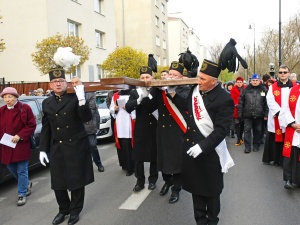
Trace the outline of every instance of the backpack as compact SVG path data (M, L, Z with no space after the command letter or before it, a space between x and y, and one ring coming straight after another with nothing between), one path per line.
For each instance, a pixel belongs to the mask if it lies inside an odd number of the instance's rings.
M228 72L234 72L238 70L239 66L239 61L246 70L248 67L248 66L244 59L239 55L235 47L236 43L236 41L235 40L231 38L222 51L220 55L218 64L221 69L224 70L227 68L228 70ZM236 69L236 66L236 58L238 58L238 65Z

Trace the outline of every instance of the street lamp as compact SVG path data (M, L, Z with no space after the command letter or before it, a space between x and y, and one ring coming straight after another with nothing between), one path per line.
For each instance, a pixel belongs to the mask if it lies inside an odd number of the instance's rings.
M255 25L254 23L252 27L250 23L249 28L249 29L253 29L254 31L254 74L255 72L256 65L255 60Z
M281 50L282 52L281 45L281 0L279 0L279 59L278 63L279 61L279 66L281 65L282 61L281 54L282 56Z

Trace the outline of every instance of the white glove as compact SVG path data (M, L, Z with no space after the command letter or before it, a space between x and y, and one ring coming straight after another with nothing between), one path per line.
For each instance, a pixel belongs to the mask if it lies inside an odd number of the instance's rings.
M159 89L165 91L163 90L167 90L167 86L162 86L164 87L160 87Z
M48 164L49 162L49 160L46 153L41 151L39 155L39 159L42 165L45 166L46 166L45 162L44 162L45 160Z
M187 153L189 156L193 156L195 159L201 152L202 154L202 150L198 144L195 145L188 150Z
M85 104L85 100L84 85L82 84L80 84L76 86L75 85L74 89L78 99L79 103L79 105L83 105Z
M176 88L178 87L176 86L167 86L167 92L170 93L174 93Z
M140 104L140 102L141 102L143 98L147 97L149 94L149 92L146 87L139 87L138 89L137 87L137 92L139 96L138 100L137 98L137 103Z

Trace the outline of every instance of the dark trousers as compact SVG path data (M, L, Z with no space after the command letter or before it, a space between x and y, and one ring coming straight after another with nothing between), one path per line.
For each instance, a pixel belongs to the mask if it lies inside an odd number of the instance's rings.
M59 206L59 213L75 215L79 215L79 214L82 210L83 209L85 192L85 187L84 187L74 190L71 191L71 199L69 198L68 191L66 190L54 190L57 202Z
M182 188L181 173L172 174L168 174L162 173L163 180L164 180L166 184L170 185L174 185L172 187L172 192L180 192L180 191Z
M135 162L135 175L137 179L137 184L141 186L144 186L145 182L144 162ZM158 178L157 163L155 162L150 162L150 163L149 173L148 182L151 183L155 184Z
M131 141L132 141L131 138L118 138L120 145L121 149L119 150L117 150L120 164L122 167L122 169L129 171L134 171L135 162L132 160L132 150L133 152Z
M253 147L257 149L259 148L261 141L261 137L262 125L263 119L261 118L255 118L257 119L251 118L245 118L244 121L244 138L245 148L247 149L251 149L252 137L252 132L253 134Z
M235 124L234 128L235 126L235 132L237 136L237 139L238 141L243 140L244 126L244 121L239 119L234 119Z
M293 183L298 185L299 187L300 183L300 165L299 158L300 148L293 146L291 150L291 153L290 158L284 157L283 158L283 177L284 181L290 180Z
M219 220L218 215L220 211L220 197L209 197L194 195L195 194L192 195L194 211L194 215L197 225L217 225Z
M101 165L102 165L99 152L98 153L97 145L97 141L96 134L90 134L88 135L90 146L92 158L94 162L97 167Z

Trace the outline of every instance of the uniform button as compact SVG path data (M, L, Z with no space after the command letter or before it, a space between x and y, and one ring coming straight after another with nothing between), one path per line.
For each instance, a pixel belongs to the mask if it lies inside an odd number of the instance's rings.
M191 127L187 127L188 131L190 128Z
M193 141L192 144L195 144Z
M61 128L57 127L57 131L58 130Z
M58 116L58 114L55 114L55 116Z
M66 128L69 128L69 126L66 126Z
M196 130L193 130L193 132L196 132Z
M161 126L164 128L165 126L166 125Z
M66 115L66 112L64 112L64 115Z
M149 117L151 115L149 112Z
M61 99L58 100L61 101Z
M62 143L62 141L59 141L59 143Z
M165 116L165 114L161 115L164 116Z
M69 139L70 143L72 140L73 139Z
M152 124L152 122L149 123Z
M187 143L189 140L190 139L186 139Z
M171 114L168 115L171 116Z
M192 117L192 115L189 116Z
M168 125L171 127L173 125Z

